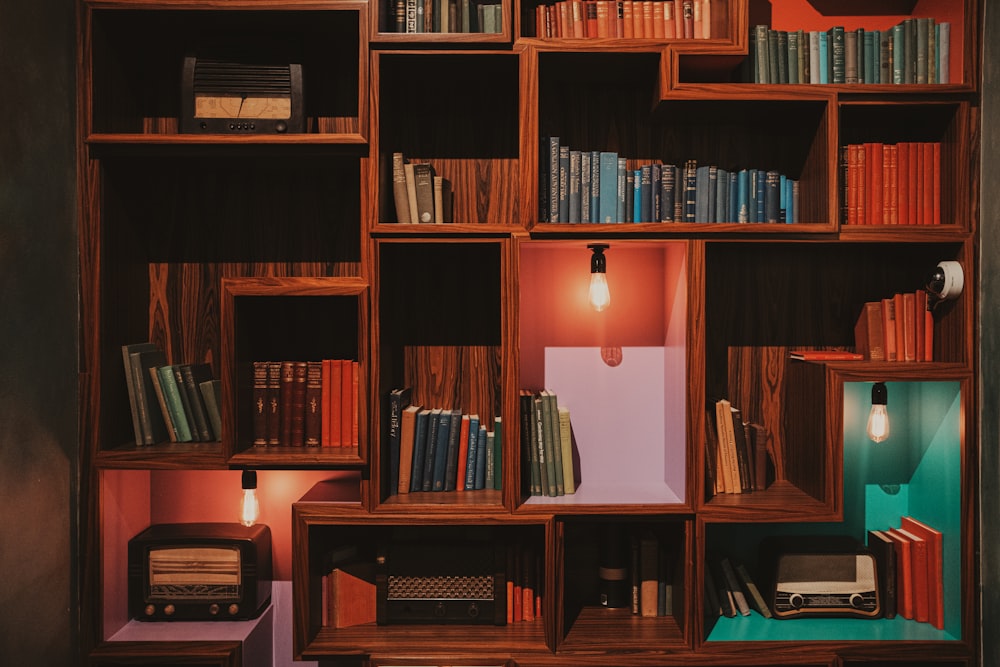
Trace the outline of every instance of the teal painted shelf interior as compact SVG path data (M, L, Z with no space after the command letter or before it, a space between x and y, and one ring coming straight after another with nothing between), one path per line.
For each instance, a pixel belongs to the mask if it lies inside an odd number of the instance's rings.
M757 551L761 539L769 535L849 535L864 543L868 530L900 526L900 516L911 515L943 533L944 630L904 618L882 619L819 618L777 620L764 618L754 611L747 617L720 618L707 637L709 642L744 641L841 641L868 640L945 641L961 639L961 524L960 520L961 484L961 393L958 381L886 382L891 429L889 439L876 445L867 438L865 431L871 396L871 382L852 382L844 384L844 522L833 523L720 524L707 526L708 553L726 556L743 564L760 579Z

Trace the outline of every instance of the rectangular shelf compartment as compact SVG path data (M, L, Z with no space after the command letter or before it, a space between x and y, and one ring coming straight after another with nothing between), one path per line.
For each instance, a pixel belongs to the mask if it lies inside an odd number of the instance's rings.
M600 228L621 232L688 232L833 231L837 204L833 198L830 148L833 126L829 97L821 96L762 100L708 94L707 99L661 98L657 92L662 55L658 53L542 52L538 54L538 111L539 139L555 136L572 150L613 152L627 159L629 170L654 161L683 168L687 160L736 172L742 169L774 170L800 182L799 225L763 224L656 222L604 225ZM557 225L560 232L579 230L578 226ZM534 227L543 232L551 222Z
M865 302L920 288L940 258L955 259L956 248L948 244L895 244L845 245L781 243L755 246L752 259L741 245L714 242L706 247L706 357L706 407L725 397L742 412L742 419L762 426L774 452L783 452L784 480L754 493L706 495L706 515L738 517L740 512L753 511L759 520L808 520L809 516L834 518L841 513L835 446L829 429L836 420L817 399L825 385L808 363L788 359L791 348L854 349L854 324ZM935 367L964 362L967 353L960 342L968 325L967 303L960 298L941 307L935 316L935 363L880 363L879 368L933 372ZM872 362L850 362L864 366Z
M568 518L558 523L563 542L561 570L562 612L559 623L557 651L565 653L599 651L612 644L622 651L664 651L667 647L686 648L686 583L691 573L687 570L690 524L686 521L661 517L645 517L624 521L613 518ZM632 612L632 597L638 595L637 604L642 605L641 594L633 591L637 565L641 550L640 539L651 536L657 545L658 566L654 565L657 581L661 583L657 595L666 595L666 616L646 616ZM602 584L599 573L603 568L627 570L627 578L621 583L626 597L624 607L613 608L602 605Z
M429 31L422 28L415 32L406 32L406 0L377 0L370 5L372 16L372 33L370 38L372 42L393 43L403 46L416 43L442 45L469 44L487 44L492 47L511 43L511 17L513 0L477 0L444 2L453 10L448 21L462 21L457 30L451 27L446 31L441 31L439 22L432 23L437 27ZM502 17L493 32L486 32L481 21L485 21L479 6L501 5ZM413 23L425 17L425 6L415 10L420 12ZM460 12L467 8L470 12L468 21L463 21ZM469 23L467 31L462 28L465 23ZM442 3L434 2L434 10Z
M259 56L263 42L276 59L303 64L306 134L274 136L262 135L213 135L221 143L272 140L314 142L321 137L323 141L362 144L367 140L368 123L367 66L367 3L347 1L332 3L323 11L205 10L154 11L147 9L95 9L90 11L92 36L89 47L92 92L89 133L105 139L135 140L136 135L168 135L179 143L205 140L199 135L180 134L178 120L181 114L181 75L184 56L203 50L226 46L238 54L242 49ZM333 77L321 74L335 62L339 76Z
M960 102L947 101L914 103L910 102L887 103L867 101L858 103L840 102L840 131L839 146L875 142L888 145L904 142L940 142L940 170L939 191L940 225L893 225L887 230L885 226L847 225L841 212L841 233L856 232L865 233L870 230L934 233L942 231L965 232L970 230L972 218L968 157L971 118L968 105ZM843 166L838 177L840 191L845 189ZM897 187L898 198L905 196ZM908 199L912 208L913 194ZM917 173L914 165L909 173ZM914 183L914 179L907 179L907 183Z
M450 180L453 197L453 225L386 225L386 231L409 231L419 233L478 231L521 225L519 190L521 164L518 151L519 58L517 54L482 52L376 52L377 89L380 97L378 128L379 159L371 161L379 172L371 177L378 182L377 222L398 223L393 196L392 154L399 151L409 162L430 162L436 175ZM467 111L473 99L477 105L475 114Z
M411 515L404 518L374 517L320 501L304 500L293 505L293 534L302 567L293 574L297 605L295 622L296 654L306 658L397 653L402 650L419 655L433 655L447 645L449 655L478 651L486 643L499 652L534 652L547 650L544 619L500 625L484 624L447 624L433 623L380 625L374 622L339 628L322 625L322 579L330 551L344 547L357 547L358 562L375 563L379 547L401 540L441 540L459 545L487 545L495 543L508 547L530 548L544 563L548 531L546 520L528 521L510 520L492 521L469 515L454 515L446 525L426 515ZM552 605L543 598L544 614L551 613ZM502 593L506 604L507 590Z
M259 159L120 156L104 159L95 175L105 193L96 225L103 239L93 246L91 261L101 271L100 321L93 323L100 328L100 465L158 467L187 463L201 467L223 465L229 443L161 443L136 448L131 428L120 346L150 340L164 350L169 363L210 362L215 379L222 378L219 319L221 304L219 285L224 278L264 275L328 276L357 274L360 270L360 209L348 199L331 195L326 179L334 179L359 189L360 168L357 159ZM330 215L337 216L338 224L330 224ZM283 191L276 203L273 195Z
M687 286L685 242L612 241L605 252L611 304L605 312L595 312L587 301L591 254L584 241L532 241L519 244L520 306L520 388L531 391L550 390L570 413L577 484L575 494L562 496L530 495L529 456L523 436L518 439L521 509L527 511L590 511L613 505L615 512L627 511L629 505L683 506L687 496L685 409ZM507 429L514 438L518 429Z
M495 417L501 417L504 444L501 480L511 479L506 470L510 458L507 451L514 438L503 403L508 371L501 363L508 340L503 294L509 255L509 241L472 239L414 243L383 239L376 242L378 282L377 301L377 389L381 407L378 422L381 434L371 478L379 481L377 499L382 508L404 507L411 512L417 506L454 511L458 505L474 505L479 509L503 510L504 498L500 490L433 491L398 494L390 483L390 459L387 398L392 389L411 387L411 402L424 408L458 410L465 414L478 414L481 424L492 424Z
M367 356L368 322L368 285L359 278L246 278L223 280L223 351L226 367L223 377L223 394L231 399L228 419L224 417L224 432L228 433L235 449L229 464L253 467L284 465L307 467L317 465L358 465L367 460L368 426L368 365ZM254 361L320 361L324 359L343 359L358 363L358 383L355 397L358 437L357 445L326 446L254 445Z
M941 531L944 537L943 552L944 630L897 615L893 619L806 618L789 621L766 619L754 611L749 617L719 618L711 626L706 640L714 647L725 642L764 641L919 641L956 642L962 638L965 608L961 592L969 573L963 571L969 560L962 556L968 523L961 517L964 510L961 492L964 484L962 432L969 426L963 420L970 389L965 371L903 370L879 369L868 371L841 364L830 370L829 390L840 393L830 409L842 409L844 419L842 433L844 503L843 521L832 523L739 524L714 524L707 526L706 549L743 563L760 584L771 577L769 564L761 562L757 549L762 538L771 535L847 535L864 544L868 530L899 527L900 516L911 515ZM860 379L866 376L887 382L893 431L887 441L874 445L864 431L871 402L871 382Z

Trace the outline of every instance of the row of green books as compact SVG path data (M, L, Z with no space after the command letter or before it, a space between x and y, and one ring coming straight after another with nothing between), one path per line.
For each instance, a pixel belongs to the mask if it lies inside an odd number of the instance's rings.
M559 137L546 137L543 141L539 174L540 221L559 223L629 223L652 222L743 223L799 223L799 181L777 171L753 168L729 169L716 165L699 164L696 160L688 160L682 165L649 162L630 169L628 159L619 156L616 152L576 150L560 143Z
M464 414L461 410L417 405L409 401L413 391L407 387L390 392L388 425L389 447L389 471L388 488L402 494L424 491L466 491L502 488L502 439L501 418L483 419L477 414Z
M575 493L577 484L573 455L572 429L569 408L559 405L557 395L549 390L536 391L520 390L521 443L524 459L527 465L530 495L555 497Z
M392 4L392 31L400 33L502 33L503 21L500 3L480 2L473 0L394 0Z
M747 81L756 83L781 84L932 84L950 83L950 22L937 23L934 18L909 18L886 30L846 29L839 25L825 31L777 30L764 25L755 25L750 36Z
M122 352L135 441L137 446L168 442L208 442L221 440L221 419L219 409L219 381L213 378L211 367L206 363L193 363L169 364L163 350L153 343L144 342L122 345Z

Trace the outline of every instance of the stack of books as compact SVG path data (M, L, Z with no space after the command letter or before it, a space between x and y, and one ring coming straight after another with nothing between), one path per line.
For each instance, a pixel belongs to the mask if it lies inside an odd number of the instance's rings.
M359 365L357 361L328 359L316 361L253 361L253 446L292 446L357 447L359 438L358 391Z
M774 477L783 478L780 472L781 460L769 450L765 430L759 425L744 421L740 408L733 406L728 399L719 399L710 405L706 413L706 467L708 478L708 490L715 494L738 494L764 490Z
M430 163L421 161L411 163L401 152L395 152L392 157L393 194L397 222L413 224L428 223L453 223L453 195L450 180L436 174L434 168Z
M941 225L940 185L941 155L941 142L902 142L897 144L869 143L849 144L841 148L842 200L842 218L848 225Z
M855 340L856 350L864 359L872 361L914 361L918 362L933 361L934 323L927 292L921 288L911 293L897 293L890 297L865 303L855 325Z
M932 624L937 629L944 629L943 562L943 537L940 531L911 516L903 516L900 520L900 526L868 531L868 547L876 559L884 615L889 619L898 615L904 618Z
M936 22L933 17L907 18L888 30L845 29L842 25L824 30L777 30L765 25L755 25L750 34L747 82L777 84L933 84L950 82L950 22Z
M408 387L394 390L390 393L387 431L389 436L389 471L388 488L400 494L423 491L469 491L487 489L502 490L502 438L501 417L482 418L477 414L464 414L458 409L424 407L411 402L412 389Z
M214 379L210 365L206 363L168 364L165 353L156 344L145 342L123 345L122 351L126 382L130 404L136 446L150 445L165 442L211 442L221 440L221 421L219 409L219 381Z
M574 149L560 143L560 137L550 136L542 139L539 173L539 220L553 223L633 223L682 222L715 223L799 223L799 182L775 170L751 168L727 169L717 165L700 164L695 160L687 160L681 165L652 162L629 166L629 160L612 151L590 151Z
M573 460L573 446L571 420L568 407L559 405L556 394L548 390L535 391L521 390L520 394L521 442L524 460L527 464L530 495L556 497L575 493L577 485Z
M711 0L560 0L551 5L540 4L535 9L535 36L541 38L705 39L712 38Z

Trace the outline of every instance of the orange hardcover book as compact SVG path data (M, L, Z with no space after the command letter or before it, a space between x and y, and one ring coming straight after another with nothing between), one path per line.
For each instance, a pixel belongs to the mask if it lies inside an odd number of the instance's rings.
M857 154L857 177L856 181L857 193L857 224L861 225L870 222L867 217L867 165L868 151L866 148L867 144L858 145Z
M860 149L860 145L852 144L847 147L847 193L846 200L847 214L846 223L852 225L857 224L858 220L858 192L859 160L858 153Z
M375 579L375 565L371 563L358 563L334 568L327 577L328 589L328 606L327 616L329 627L341 628L376 622L376 607L377 599Z
M923 171L921 176L922 194L923 224L930 225L935 223L934 206L934 190L936 185L934 181L934 150L932 142L924 142L922 145L922 157Z
M904 326L905 316L903 298L902 293L898 293L893 296L894 310L896 317L896 339L897 361L905 361L905 343Z
M896 546L897 582L897 614L908 619L914 619L910 547L910 541L893 529L882 531L893 540Z
M887 361L898 361L898 355L896 345L896 324L895 303L892 298L883 298L881 301L882 305L881 312L883 319L883 331L885 346L885 357Z
M320 444L325 447L331 445L330 435L331 431L331 416L329 408L332 389L331 384L331 360L325 358L322 362L321 397L321 440Z
M342 399L342 387L343 361L338 359L330 360L330 385L331 389L327 408L330 414L330 429L329 446L338 447L342 446L342 428L341 423L342 417L340 407Z
M872 361L886 361L883 327L882 308L881 301L871 301L865 303L854 327L855 339L855 348L857 352L863 355L865 359Z
M867 190L868 194L866 217L870 224L878 225L883 224L881 215L883 194L883 143L874 142L866 145Z
M916 361L916 330L915 293L905 293L902 295L903 307L903 335L904 339L903 356L903 361ZM899 312L897 308L897 317Z
M652 36L656 39L664 39L664 10L663 12L664 3L658 1L656 2L652 2Z
M623 38L630 39L635 36L634 25L634 2L631 0L626 0L622 4L622 8Z
M586 30L585 36L588 38L594 38L598 37L598 0L586 0L585 4Z
M891 529L910 541L910 574L912 582L912 599L914 619L919 622L929 622L930 618L929 613L930 606L929 597L929 576L927 554L927 543L923 538L905 529Z
M928 361L925 355L926 351L926 345L925 341L926 333L926 321L924 314L927 308L927 292L921 289L917 289L914 294L914 316L916 336L916 343L915 356L917 361Z
M403 410L400 420L400 448L399 473L397 493L402 494L409 493L411 487L416 415L420 411L421 406L411 404Z
M597 14L597 37L602 38L606 38L612 36L611 29L611 4L610 0L596 0Z
M916 209L915 224L920 225L926 224L925 216L926 212L924 204L924 189L926 185L924 181L925 165L925 153L923 149L924 142L918 142L914 144L914 150L916 154L915 165L913 172L913 181L915 189L914 196L914 204Z
M352 446L352 437L354 417L353 416L354 409L353 390L353 361L344 359L342 363L341 382L340 411L341 412L340 421L341 427L340 444L343 448Z
M906 142L897 144L897 170L896 174L897 188L897 206L898 210L897 217L898 224L910 224L909 216L910 210L909 164L910 143Z
M921 537L927 545L927 560L929 595L929 621L938 629L944 629L943 571L943 537L941 532L912 517L904 516L901 520L901 528Z
M675 33L675 38L684 38L689 36L685 34L685 26L684 15L687 10L688 0L675 0L674 5Z
M651 0L643 0L642 5L642 10L643 20L642 37L647 38L652 38L655 36L654 23L654 2Z
M941 176L941 142L934 142L932 145L932 168L933 172L932 176L933 180L932 186L933 194L932 206L933 216L933 224L941 225L941 205L940 198Z
M800 349L789 350L790 358L805 361L835 361L862 360L865 358L862 353L843 350L822 350Z
M455 490L460 492L465 490L466 472L468 457L468 446L470 422L470 415L463 414L461 420L458 445L459 446L456 470L456 481Z
M932 311L929 308L924 310L923 315L925 322L925 349L924 356L926 361L934 361L934 320Z
M664 38L668 39L672 39L676 37L675 1L671 0L663 1Z
M351 362L352 382L351 391L352 403L351 418L352 422L351 435L351 446L357 447L359 444L359 430L360 426L359 403L360 363L356 361Z
M918 173L920 149L918 142L909 142L909 157L907 175L909 186L909 209L908 224L914 225L919 224L918 215L920 198Z
M892 193L892 176L891 172L892 168L892 151L894 147L888 144L883 144L882 149L881 202L880 213L882 224L890 224L892 223L890 210Z
M890 145L889 150L888 199L888 211L889 217L888 224L899 224L898 213L898 145Z

